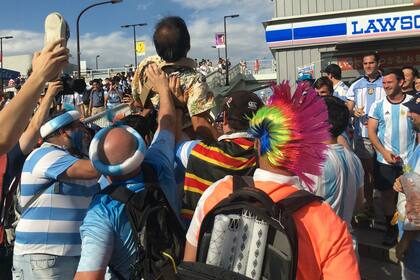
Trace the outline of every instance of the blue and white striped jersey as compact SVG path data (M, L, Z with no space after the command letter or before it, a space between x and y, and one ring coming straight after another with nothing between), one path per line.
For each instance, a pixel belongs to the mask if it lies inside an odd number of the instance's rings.
M378 120L377 136L384 148L390 151L396 156L400 156L404 163L407 163L409 157L414 150L416 143L416 133L413 127L413 124L411 119L407 117L409 109L401 104L408 102L411 98L410 96L406 95L403 101L397 104L391 103L387 98L377 101L373 104L369 113L369 117ZM383 157L381 153L377 153L377 161L381 163L388 164Z
M371 83L367 77L362 77L355 81L350 87L347 93L347 99L355 103L355 110L362 107L366 114L366 118L357 118L354 127L354 131L355 135L366 138L368 137L367 127L364 123L364 121L367 121L367 116L369 112L371 107L375 101L380 100L386 97L386 94L382 86L382 77L379 77Z
M350 226L350 224L354 209L358 191L364 185L364 171L361 163L358 157L351 151L345 148L340 144L330 144L326 152L326 159L322 168L322 175L317 177L311 177L315 182L315 194L324 198L325 200L337 214L339 216Z
M81 251L81 241L79 229L94 194L100 190L96 180L62 180L58 181L58 177L80 159L70 155L67 151L49 143L44 143L41 147L33 151L28 157L24 164L21 178L20 199L19 203L24 208L33 196L42 193L22 214L16 229L16 238L14 250L14 255L35 254L48 254L62 256L79 256Z
M409 170L416 173L420 175L420 144L418 144L415 149L415 150L411 156L410 157L407 164L409 168Z
M344 82L341 81L334 86L334 91L333 96L337 97L344 101L347 101L347 93L349 88L347 86Z

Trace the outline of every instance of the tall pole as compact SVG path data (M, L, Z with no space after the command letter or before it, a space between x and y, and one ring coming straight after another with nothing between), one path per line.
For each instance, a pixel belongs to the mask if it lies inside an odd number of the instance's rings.
M224 33L225 51L225 76L226 74L225 81L225 85L228 86L229 86L229 70L227 54L227 42L226 25L226 20L227 16L224 16Z
M138 67L137 66L137 60L136 43L137 39L136 38L136 26L145 26L148 24L146 23L140 23L138 24L130 24L121 26L121 28L126 28L133 27L133 33L134 57L134 68Z
M239 17L239 15L237 14L233 15L224 16L224 29L225 53L225 58L226 72L225 70L226 78L225 85L228 86L229 84L229 70L227 50L227 38L226 23L226 19L228 18L232 18Z
M98 69L98 59L100 56L101 55L96 55L96 69Z
M137 68L137 58L136 43L136 27L134 24L133 28L133 32L134 48L134 60L135 62L134 67Z
M3 94L4 88L3 71L3 39L11 39L14 37L12 36L1 36L0 39L0 44L1 62L0 74L1 84L1 91L0 93Z
M97 6L107 4L114 4L122 2L124 0L110 0L112 1L107 1L94 4L91 5L82 10L79 14L77 18L76 28L77 38L77 53L78 73L78 77L80 80L81 76L81 72L80 55L81 54L80 49L80 29L79 24L81 16L89 9L94 7Z

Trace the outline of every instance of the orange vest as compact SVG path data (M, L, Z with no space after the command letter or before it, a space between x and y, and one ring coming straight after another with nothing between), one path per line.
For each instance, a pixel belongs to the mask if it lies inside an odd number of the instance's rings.
M353 248L352 239L348 231L346 223L340 219L326 203L313 202L293 214L293 217L296 225L298 238L298 263L297 280L334 279L347 280L356 280L360 279L360 275L357 260ZM204 216L221 201L232 193L233 187L232 177L227 180L220 182L204 202L203 210ZM268 194L275 203L297 191L296 187L288 185L281 185L275 182L261 181L256 180L254 185Z

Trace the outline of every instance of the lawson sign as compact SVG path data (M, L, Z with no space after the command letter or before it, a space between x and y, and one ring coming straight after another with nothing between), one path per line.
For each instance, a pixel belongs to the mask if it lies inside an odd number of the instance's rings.
M344 42L385 39L404 37L420 36L420 10L413 10L409 11L397 12L340 18L281 24L267 26L266 31L266 41L270 48L283 48L293 46L313 45L322 43L324 44Z

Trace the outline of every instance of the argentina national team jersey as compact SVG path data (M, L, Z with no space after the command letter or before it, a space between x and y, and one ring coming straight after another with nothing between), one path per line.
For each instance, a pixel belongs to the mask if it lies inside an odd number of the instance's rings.
M314 191L316 195L323 197L326 201L336 213L339 216L346 222L349 227L352 217L358 190L364 185L364 171L361 163L357 156L351 151L345 148L340 144L330 144L326 152L326 159L322 167L322 174L319 176L309 175L315 182L314 187Z
M334 89L333 96L337 97L344 101L347 101L347 94L349 87L348 89L347 85L343 83L345 82L339 81L334 87Z
M407 164L408 168L409 171L414 172L420 175L420 147L419 143L416 147L414 152L410 157Z
M374 82L370 82L367 77L362 77L351 85L347 93L347 99L355 103L354 110L358 109L363 107L364 113L368 114L372 105L375 101L380 100L386 97L386 94L383 88L382 83L382 77L378 77ZM356 118L356 121L354 125L354 132L356 136L367 138L368 136L367 126L363 124L364 118Z
M410 96L406 95L403 101L397 104L392 103L386 98L375 102L372 106L369 113L369 117L378 120L377 136L384 148L390 151L396 156L400 156L405 164L414 150L416 142L416 133L413 127L413 124L411 119L407 117L409 109L401 104L408 102L411 98ZM377 153L377 161L384 164L388 164L383 157L381 153Z
M61 180L56 184L58 176L74 164L79 159L71 155L67 151L48 143L44 143L41 147L33 151L26 160L22 171L21 181L20 198L19 202L21 207L25 207L29 200L41 190L45 191L23 212L16 229L16 238L14 250L14 255L35 254L48 254L62 256L79 256L81 249L81 242L79 228L85 216L93 195L99 191L97 180Z

